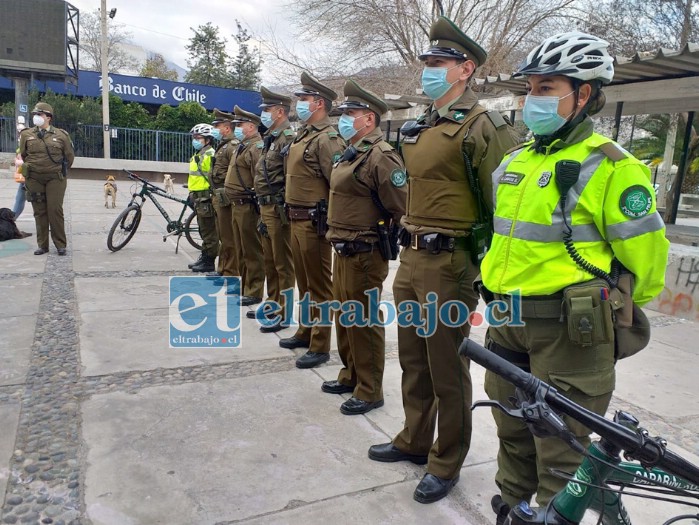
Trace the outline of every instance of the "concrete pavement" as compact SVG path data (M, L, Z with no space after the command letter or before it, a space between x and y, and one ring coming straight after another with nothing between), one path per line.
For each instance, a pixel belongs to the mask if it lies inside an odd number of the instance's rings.
M135 238L121 252L111 253L106 246L107 231L126 202L129 183L121 181L116 210L103 208L102 181L70 180L66 200L66 224L69 237L68 257L34 255L35 237L0 243L0 289L4 302L0 324L0 523L34 523L115 525L166 524L247 524L386 523L484 524L493 522L489 501L494 491L497 445L494 423L488 409L475 410L473 443L458 484L448 498L428 506L412 500L412 493L425 467L371 462L366 455L369 445L387 441L403 427L396 329L388 327L384 407L364 416L348 417L339 413L339 404L349 395L335 396L320 392L321 381L335 378L340 365L334 342L329 364L309 371L294 368L295 353L278 347L279 338L291 335L291 330L261 335L254 320L243 319L243 348L230 350L168 349L168 278L172 275L192 275L185 268L198 254L183 240L176 255L172 238L162 242L163 220L150 202ZM649 310L654 329L651 347L618 365L617 387L612 406L632 411L652 433L667 437L671 448L699 463L699 399L696 395L699 324ZM656 525L684 508L627 498L625 503L636 523ZM0 179L0 202L10 206L17 185L10 179ZM485 399L482 369L473 364L474 399ZM35 232L29 204L19 222L20 229ZM383 298L391 301L391 284L397 265L393 262ZM472 335L481 342L485 328L477 328Z

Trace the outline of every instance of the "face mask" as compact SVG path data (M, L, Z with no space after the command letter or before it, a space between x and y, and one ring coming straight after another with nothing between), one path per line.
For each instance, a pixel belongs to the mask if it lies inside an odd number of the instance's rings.
M310 102L306 101L297 101L296 106L296 111L298 116L300 120L304 121L304 122L311 118L313 113L310 109Z
M234 135L237 140L242 141L245 139L244 134L242 128L238 127L236 127L234 131Z
M45 118L40 115L33 115L33 124L40 127L44 125L45 123Z
M360 130L354 129L354 124L357 118L362 118L367 116L368 114L363 115L359 117L352 117L344 113L339 119L338 124L338 130L343 139L349 140L355 136Z
M221 139L222 135L220 130L216 128L215 127L212 131L212 137L217 141Z
M270 128L271 128L274 122L271 113L272 112L264 111L260 114L261 122L265 127Z
M568 117L563 117L558 114L559 101L573 94L574 91L563 97L549 96L541 96L527 95L523 110L523 120L525 124L535 135L546 136L550 135L554 133L566 124Z
M200 141L196 139L193 139L192 141L192 145L195 150L201 150L203 146L203 143Z
M448 71L459 66L453 66L452 68L440 67L425 67L422 73L422 86L424 94L428 96L431 100L436 100L444 96L455 83L449 83L446 79Z

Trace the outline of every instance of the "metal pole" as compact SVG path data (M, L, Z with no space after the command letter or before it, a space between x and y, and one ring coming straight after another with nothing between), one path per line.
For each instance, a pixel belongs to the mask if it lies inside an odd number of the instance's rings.
M13 77L12 80L14 84L15 94L15 126L20 121L19 117L24 117L24 125L30 128L32 124L29 118L28 99L28 83L27 78Z
M674 188L673 203L669 223L674 225L676 222L677 214L681 193L682 186L687 166L689 144L691 139L692 128L695 112L691 110L688 114L680 162L678 168L676 187Z
M107 9L106 0L101 0L101 57L102 99L103 138L104 159L110 159L111 155L110 144L109 115L109 88L108 65L108 40L107 17Z
M621 102L617 102L615 116L615 121L613 131L612 140L617 141L619 133L621 119L623 106L623 101L619 101Z

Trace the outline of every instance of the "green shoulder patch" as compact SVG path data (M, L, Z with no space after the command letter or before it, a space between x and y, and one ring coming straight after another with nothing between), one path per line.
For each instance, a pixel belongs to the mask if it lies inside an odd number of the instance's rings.
M338 132L334 131L328 131L327 133L329 137L334 139L338 137L339 136Z
M263 141L259 141L258 143L257 141L255 145L257 149L262 149L264 145L264 143Z
M291 129L288 128L284 130L283 133L286 136L294 136L294 131Z
M333 157L333 161L332 159L333 164L338 162L342 156L342 153L336 153Z
M462 121L465 117L465 113L461 111L455 111L453 115L453 119L458 122Z
M406 171L398 168L397 168L392 171L390 177L391 183L396 187L400 188L406 185L407 181L407 175Z
M649 213L652 207L652 200L650 192L646 187L639 185L628 187L621 195L619 205L620 209L624 215L633 219L644 217Z

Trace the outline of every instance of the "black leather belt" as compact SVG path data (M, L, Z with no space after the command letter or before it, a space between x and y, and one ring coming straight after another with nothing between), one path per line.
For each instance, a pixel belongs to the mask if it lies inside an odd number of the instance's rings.
M521 318L527 318L550 319L560 319L562 315L562 309L563 293L559 292L551 295L541 296L523 296L519 297L519 302L521 310ZM511 302L513 296L500 294L493 294L495 299Z
M311 220L310 211L311 213L311 208L296 207L292 206L288 206L288 213L289 219L294 220Z
M410 240L410 247L415 250L428 250L430 253L437 254L443 251L452 252L456 250L467 250L467 241L465 237L452 237L437 233L429 233L431 234L411 235Z
M377 247L376 243L369 243L361 241L342 241L338 242L332 242L333 249L340 257L349 257L359 253L372 252L376 246Z
M239 206L249 204L254 204L254 199L250 198L234 198L230 199L233 204Z
M259 205L283 204L284 204L283 194L279 194L275 195L270 195L258 196L258 201Z

